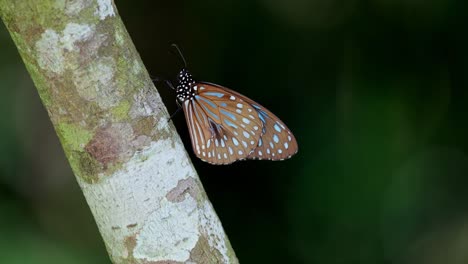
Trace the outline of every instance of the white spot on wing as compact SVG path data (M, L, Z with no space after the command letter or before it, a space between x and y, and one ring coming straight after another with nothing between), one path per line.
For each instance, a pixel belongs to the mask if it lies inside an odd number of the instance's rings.
M279 124L275 124L274 127L275 130L280 133L281 132L281 128L277 125Z
M244 141L242 141L243 146L246 148L248 147L247 143Z
M278 143L279 141L279 139L277 135L275 134L274 133L273 139L275 143Z

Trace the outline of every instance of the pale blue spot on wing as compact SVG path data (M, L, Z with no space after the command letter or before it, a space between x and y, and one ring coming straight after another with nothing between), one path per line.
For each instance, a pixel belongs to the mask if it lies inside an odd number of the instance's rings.
M220 98L224 96L224 95L223 93L215 92L207 92L203 93L203 95L212 96L214 96Z
M261 120L265 125L266 121L265 117L269 117L268 116L265 112L261 110L261 107L254 104L251 105L256 109L259 114L260 115L258 115ZM263 130L264 132L264 129Z
M227 107L227 104L223 102L223 103L220 104L221 107Z
M199 100L202 100L211 106L211 107L216 108L217 108L216 104L210 100L207 99L198 95L196 95L195 98Z
M266 123L266 121L264 117L262 112L258 112L260 113L259 116L259 117L264 124Z
M274 128L277 132L281 132L281 129L278 124L275 123Z
M273 137L274 142L277 143L279 142L279 139L277 135L275 134Z
M226 119L224 119L224 121L227 125L232 127L236 129L238 128L235 124Z
M211 111L210 109L203 104L201 103L199 103L202 108L209 114L215 118L219 120L219 116L212 112ZM195 97L195 98L205 100L208 104L210 103L214 103L210 101L205 99L206 98L200 97L198 95L196 96ZM217 107L215 106L214 106L215 108Z
M193 105L193 109L197 118L198 119L200 123L205 122L206 122L205 115L202 115L203 119L203 120L201 119L199 113L198 114L198 110L196 106L197 105Z
M220 109L220 112L225 115L232 119L232 120L236 120L236 117L234 116L235 115L222 109Z
M215 114L210 110L204 106L202 106L210 115L214 117L214 118L219 120L219 116Z

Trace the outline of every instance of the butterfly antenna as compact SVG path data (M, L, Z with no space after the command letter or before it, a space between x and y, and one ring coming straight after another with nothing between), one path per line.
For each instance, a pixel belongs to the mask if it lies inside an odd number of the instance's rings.
M187 65L186 61L182 53L177 44L171 44L172 48L173 46L177 51L181 59L184 64L184 66L186 69Z

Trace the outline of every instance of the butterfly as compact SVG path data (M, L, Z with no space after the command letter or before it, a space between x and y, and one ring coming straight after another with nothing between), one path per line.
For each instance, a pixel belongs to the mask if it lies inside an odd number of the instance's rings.
M263 106L243 95L227 88L216 84L196 81L187 69L186 61L177 45L172 44L177 50L184 64L183 69L178 74L176 87L169 83L176 92L176 102L184 112L191 139L192 145L195 155L203 161L216 165L229 164L239 160L251 159L268 160L282 160L287 159L297 153L298 149L297 141L292 133L281 120Z

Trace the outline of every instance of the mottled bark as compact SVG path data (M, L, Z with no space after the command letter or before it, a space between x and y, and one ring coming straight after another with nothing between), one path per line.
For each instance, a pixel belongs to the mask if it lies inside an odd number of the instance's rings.
M220 223L205 193L194 169L173 126L167 120L167 112L116 10L115 4L110 0L0 0L0 15L7 27L31 76L58 135L70 164L94 216L113 263L234 263L238 262Z

